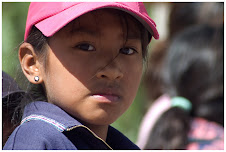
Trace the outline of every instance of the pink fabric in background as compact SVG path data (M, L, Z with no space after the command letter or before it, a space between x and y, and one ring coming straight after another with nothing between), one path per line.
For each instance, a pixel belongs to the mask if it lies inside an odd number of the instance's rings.
M138 135L138 139L136 144L137 144L142 150L147 143L148 139L148 138L153 127L156 122L163 113L171 107L170 97L166 94L165 94L161 96L152 104L147 112L144 117L141 123Z

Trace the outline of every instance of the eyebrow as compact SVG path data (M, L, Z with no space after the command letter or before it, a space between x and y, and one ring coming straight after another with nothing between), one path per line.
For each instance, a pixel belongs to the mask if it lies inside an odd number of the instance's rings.
M78 33L81 34L86 34L92 36L97 36L98 35L98 31L97 33L96 31L85 28L75 28L77 29L73 29L72 32L71 30L72 34Z
M138 32L138 31L132 28L129 28L123 31L124 33L122 34L126 34L123 36L127 36L124 38L129 39L141 39L142 35L141 36L141 31Z
M135 34L128 34L126 37L126 39L133 39L137 40L141 39L141 35Z
M94 37L98 36L100 34L99 31L95 30L92 30L87 28L79 27L80 28L76 28L71 31L73 35L76 34L86 34L91 36ZM126 33L121 33L123 34L118 37L122 37L127 36L124 38L128 39L139 40L141 39L141 34L137 32L128 32L128 34L127 32L125 36L124 34Z

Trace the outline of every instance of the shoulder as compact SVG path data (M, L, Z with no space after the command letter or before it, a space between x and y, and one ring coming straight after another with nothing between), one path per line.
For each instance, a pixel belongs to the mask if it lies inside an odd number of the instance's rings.
M36 120L28 122L27 122L17 127L9 138L7 142L4 147L4 149L16 149L21 150L30 149L28 150L37 149L41 150L48 149L72 149L76 149L70 141L59 131L48 123L41 121Z

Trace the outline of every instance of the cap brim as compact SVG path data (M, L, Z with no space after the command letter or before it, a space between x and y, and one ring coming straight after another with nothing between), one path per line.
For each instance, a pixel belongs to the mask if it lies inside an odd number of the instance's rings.
M82 15L91 11L103 8L113 8L121 10L126 12L132 15L133 16L144 25L144 26L151 34L155 39L159 39L159 35L154 22L150 17L144 15L139 12L132 9L125 5L120 4L120 3L103 2L101 3L80 3L73 6L69 8L64 10L61 12L55 15L41 21L35 25L44 35L48 37L52 36L58 31L76 18Z

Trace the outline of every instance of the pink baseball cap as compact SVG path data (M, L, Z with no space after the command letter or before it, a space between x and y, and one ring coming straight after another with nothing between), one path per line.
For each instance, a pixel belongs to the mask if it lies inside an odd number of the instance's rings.
M31 2L28 13L25 32L24 39L25 40L26 40L33 25L34 25L47 37L53 36L54 34L66 25L75 19L82 15L91 11L103 8L113 8L121 10L126 12L130 14L143 24L143 25L151 34L155 39L158 39L159 37L158 31L157 31L155 22L149 17L144 5L142 2Z

